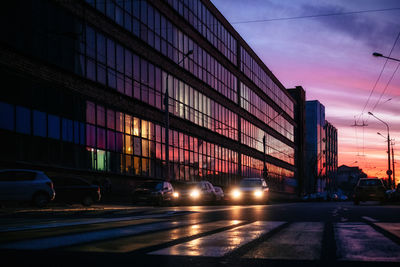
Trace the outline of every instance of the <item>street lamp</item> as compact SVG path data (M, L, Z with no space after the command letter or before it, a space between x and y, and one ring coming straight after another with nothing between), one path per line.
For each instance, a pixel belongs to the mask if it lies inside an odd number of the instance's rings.
M376 57L381 57L395 61L396 61L400 62L400 59L398 59L390 57L385 56L380 53L374 52L372 55Z
M392 175L393 180L392 178L393 184L393 188L396 188L396 184L395 171L395 166L394 149L394 142L391 143L391 144L392 166L392 171L393 177ZM387 138L380 133L378 132L376 133L386 139Z
M166 180L169 181L170 179L169 174L170 170L169 165L169 96L168 81L169 73L167 73L166 80L166 87L164 99L165 127L165 143L166 147L165 151L166 155L165 154L166 160L166 169L167 167L166 176ZM178 65L184 61L189 55L193 54L193 50L189 50L177 64Z
M367 113L372 116L384 124L387 128L387 136L388 154L388 171L387 169L388 181L390 185L392 185L391 180L392 170L391 172L390 155L390 141L389 126L388 124L379 118L374 115L373 113L369 112Z

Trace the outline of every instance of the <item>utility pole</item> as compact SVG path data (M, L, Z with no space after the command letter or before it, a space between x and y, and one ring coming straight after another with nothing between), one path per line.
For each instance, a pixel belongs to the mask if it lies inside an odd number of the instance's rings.
M388 183L391 188L392 184L391 178L392 172L391 168L390 151L390 140L389 125L385 122L379 118L375 116L372 112L368 112L368 114L372 116L384 124L386 124L385 125L387 129L387 143L388 149L387 147L388 159L388 168L386 172L386 173L388 176Z
M393 171L392 169L393 173L393 186L394 190L396 187L395 172L395 166L394 151L394 143L392 143L392 148L391 146L392 152L392 167Z

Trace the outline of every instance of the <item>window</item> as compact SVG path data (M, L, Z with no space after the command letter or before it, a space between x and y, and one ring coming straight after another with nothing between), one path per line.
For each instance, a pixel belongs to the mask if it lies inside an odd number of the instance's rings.
M63 141L72 142L73 140L73 121L68 119L63 118L62 121L62 139ZM79 128L78 129L79 131Z
M36 136L46 137L47 136L46 119L46 113L35 110L33 112L33 134Z
M26 134L30 134L31 130L31 116L30 109L24 107L18 106L16 108L16 131L20 133Z
M2 102L0 102L0 128L8 130L14 130L14 109L13 105Z
M91 102L87 101L89 102L86 102L86 122L93 124L95 124L95 104Z
M49 138L60 139L60 120L59 116L52 115L48 115L48 136Z

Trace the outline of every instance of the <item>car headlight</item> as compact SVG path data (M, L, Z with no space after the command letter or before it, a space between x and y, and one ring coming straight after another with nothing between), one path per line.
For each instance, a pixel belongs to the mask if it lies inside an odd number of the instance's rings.
M241 194L240 190L236 189L232 191L232 194L233 198L237 199L241 197Z
M263 193L261 190L257 190L255 191L254 192L254 196L258 198L262 197Z
M200 194L199 190L195 189L190 192L190 197L195 198L197 198L201 195Z
M178 198L179 197L179 193L178 192L174 192L173 195L174 198Z

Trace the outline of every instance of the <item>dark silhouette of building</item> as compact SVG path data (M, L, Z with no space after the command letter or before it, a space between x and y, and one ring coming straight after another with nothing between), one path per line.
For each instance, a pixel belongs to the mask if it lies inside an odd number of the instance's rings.
M332 124L325 120L325 126L326 150L326 154L325 152L326 157L325 161L326 165L326 190L330 192L336 191L338 185L336 179L337 179L338 159L338 139L337 130Z
M306 130L306 120L305 116L306 112L306 99L305 90L301 86L297 86L292 89L288 89L288 91L295 100L295 109L294 107L295 121L297 122L297 126L295 129L295 141L296 145L295 159L296 169L295 176L298 182L297 192L299 196L303 195L306 191L305 192L306 177L305 173L306 163L306 146L305 142Z
M355 166L352 166L342 165L338 167L337 174L337 186L342 190L349 196L350 196L353 191L355 186L360 178L367 178L367 174L364 173L359 167Z
M306 101L306 169L305 167L306 175L306 193L325 192L326 182L326 162L325 164L326 156L325 157L326 150L325 123L325 108L317 99L312 101Z

